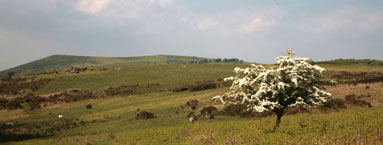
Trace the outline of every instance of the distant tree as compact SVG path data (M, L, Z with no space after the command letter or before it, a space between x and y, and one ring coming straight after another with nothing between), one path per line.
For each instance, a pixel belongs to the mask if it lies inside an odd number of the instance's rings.
M234 77L226 78L225 81L232 80L233 82L229 92L213 97L213 100L219 101L225 104L244 104L248 110L259 112L268 111L272 111L278 116L274 127L274 131L279 126L282 117L286 108L301 106L301 107L308 106L317 106L328 100L331 96L331 94L322 90L319 84L318 78L325 69L321 67L306 62L311 60L307 58L293 57L294 53L290 51L286 51L284 56L276 57L278 66L277 68L266 68L261 65L256 65L252 64L251 67L242 69L238 67L234 69L236 76Z
M217 62L221 62L222 61L221 58L218 58L213 61Z
M235 62L239 62L239 59L235 58L231 58L229 59L225 58L222 60L226 63Z
M13 70L9 70L8 72L7 70L7 74L9 78L11 78L16 74Z
M230 60L229 58L229 62L239 62L239 59L235 58L231 58Z

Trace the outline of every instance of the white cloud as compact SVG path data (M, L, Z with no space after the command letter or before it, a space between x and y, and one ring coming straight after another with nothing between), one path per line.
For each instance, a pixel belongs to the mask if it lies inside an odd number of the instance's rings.
M222 36L235 36L243 34L261 31L266 33L270 30L275 26L281 23L282 19L285 15L285 12L280 8L276 6L266 7L261 9L253 10L238 10L216 13L209 13L201 15L194 13L194 14L181 17L180 20L188 24L196 25L199 30L213 30L218 34Z
M246 15L248 16L245 20L245 21L240 24L237 28L237 32L242 33L251 33L255 32L271 30L273 27L281 23L282 19L285 15L285 11L280 8L276 6L271 6L251 13Z
M240 10L226 11L215 13L196 13L187 8L182 5L178 4L175 7L175 0L99 0L99 2L88 0L82 0L77 4L77 8L82 11L93 15L99 17L96 24L103 23L114 25L118 24L122 26L127 23L132 22L137 22L142 25L138 28L147 33L151 31L158 31L158 29L174 29L174 27L191 29L196 28L199 30L214 30L212 33L223 36L229 36L247 33L270 30L275 25L279 24L282 18L285 14L284 10L277 6L271 6L254 10ZM166 26L171 25L171 28Z
M270 20L265 20L259 17L257 18L255 18L250 22L243 24L239 27L239 32L244 33L249 33L257 31L268 28L272 26L276 23L276 21L272 19Z
M298 23L298 27L303 29L304 31L318 33L331 33L343 30L343 31L364 32L373 30L378 27L382 27L382 18L383 14L382 11L370 11L355 7L347 6L333 10L321 15L308 18L304 19Z
M218 22L210 19L207 19L199 23L198 28L202 30L207 30L212 28L218 25Z
M114 1L112 0L80 0L76 5L77 10L87 13L91 14L95 14L103 10L106 6L112 2Z
M166 7L172 5L174 2L174 0L146 0L152 4L157 4L161 6L162 7Z
M77 10L90 14L101 16L117 16L135 18L141 15L146 12L151 11L157 6L161 8L165 8L170 6L174 4L176 0L81 0L77 2L76 6L75 6Z

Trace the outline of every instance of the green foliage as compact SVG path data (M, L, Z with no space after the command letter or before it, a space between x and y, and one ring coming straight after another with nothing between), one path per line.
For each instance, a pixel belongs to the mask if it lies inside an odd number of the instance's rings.
M12 70L8 70L7 73L8 78L12 78L16 73Z
M224 58L223 61L225 63L234 63L239 62L242 60L240 60L236 58L231 58L227 59L229 58ZM242 62L243 62L244 61L242 61Z

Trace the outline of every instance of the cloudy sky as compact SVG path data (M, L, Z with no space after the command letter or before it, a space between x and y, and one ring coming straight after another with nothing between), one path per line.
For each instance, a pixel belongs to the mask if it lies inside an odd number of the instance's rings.
M280 55L283 50L292 50L299 56L310 57L316 60L324 60L342 58L360 58L383 59L383 0L319 0L315 1L301 0L184 0L24 0L0 0L0 71L5 69L54 54L84 55L91 56L139 56L165 54L223 58L235 57L248 61L266 63L273 63L275 57Z

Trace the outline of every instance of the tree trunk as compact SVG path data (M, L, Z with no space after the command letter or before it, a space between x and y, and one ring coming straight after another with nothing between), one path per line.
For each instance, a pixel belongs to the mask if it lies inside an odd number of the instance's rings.
M284 110L283 110L276 112L277 118L273 131L273 132L278 128L281 121L281 119L284 113Z

